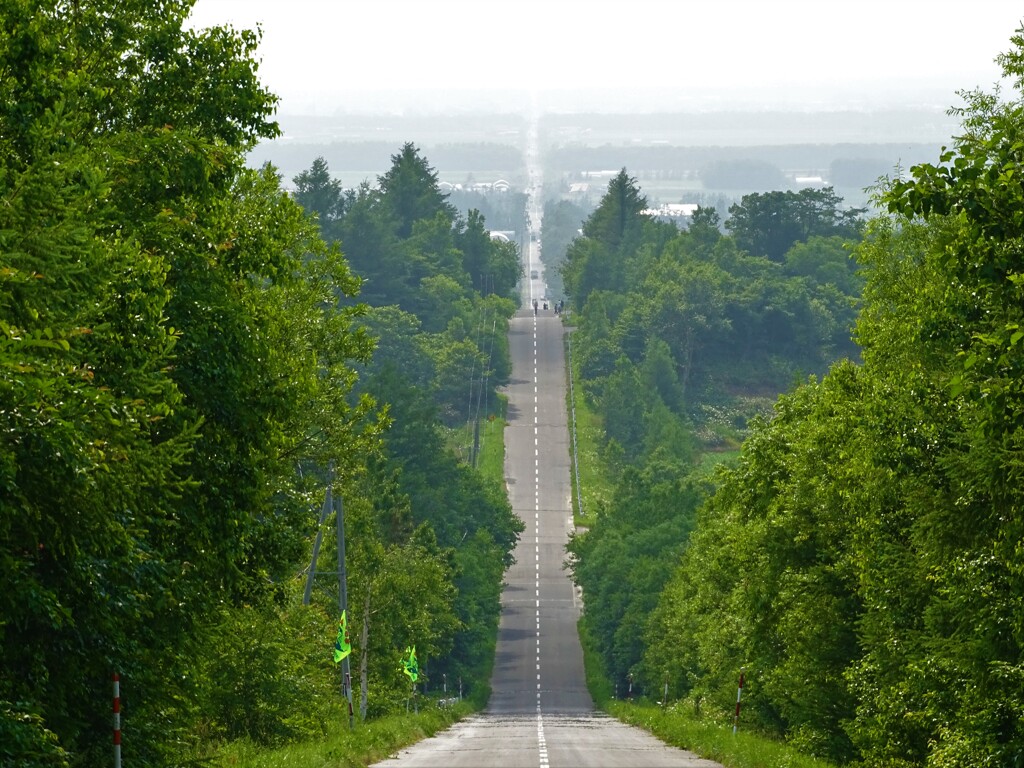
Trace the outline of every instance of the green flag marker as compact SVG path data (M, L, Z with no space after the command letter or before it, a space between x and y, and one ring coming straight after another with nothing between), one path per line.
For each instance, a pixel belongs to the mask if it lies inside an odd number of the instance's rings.
M346 612L343 611L339 622L337 638L334 646L333 657L334 663L339 663L351 653L351 646L348 633Z
M416 657L415 646L406 648L407 658L403 658L401 662L403 667L403 671L410 679L414 684L418 678L418 662Z

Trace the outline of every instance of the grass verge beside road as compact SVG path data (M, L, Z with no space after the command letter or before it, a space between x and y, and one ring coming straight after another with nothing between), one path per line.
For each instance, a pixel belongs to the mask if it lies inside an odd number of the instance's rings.
M606 708L607 712L621 721L643 728L668 744L691 751L704 758L719 762L727 768L833 768L831 763L802 754L789 745L741 731L733 735L731 726L695 716L686 711L689 707L684 704L663 708L653 703L612 701Z
M615 487L615 480L605 469L606 463L599 453L603 440L603 426L600 418L588 404L577 377L571 387L567 384L567 407L570 435L572 499L574 522L577 527L587 527L602 508L611 500ZM567 346L567 375L573 375L571 355ZM577 453L572 453L573 437L573 417L575 413L575 437ZM577 476L582 487L582 500L577 485ZM572 345L568 334L566 334L567 345Z
M581 620L579 624L580 637L583 648L586 683L597 708L624 722L644 729L668 744L694 753L703 758L719 762L726 768L834 768L831 763L802 754L789 745L740 730L736 735L732 733L731 725L694 714L692 707L682 702L666 707L643 700L629 702L616 698L612 686L605 673L600 658L586 629L585 621Z
M504 429L506 424L507 402L507 396L499 394L496 412L488 414L486 421L482 422L480 436L480 447L477 459L477 468L484 477L497 483L504 489L505 485L504 468L505 447L504 442Z
M471 713L474 709L469 703L463 703L451 708L441 708L431 705L425 706L418 714L396 715L356 724L350 731L343 713L339 710L336 722L328 726L328 734L322 739L272 749L243 741L235 742L225 746L208 764L233 768L361 768L387 758L402 748L435 734Z

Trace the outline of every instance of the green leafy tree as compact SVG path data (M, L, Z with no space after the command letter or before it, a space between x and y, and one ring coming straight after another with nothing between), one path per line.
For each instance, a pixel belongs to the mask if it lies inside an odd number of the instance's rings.
M609 184L608 189L597 208L583 224L581 237L570 244L562 271L566 290L580 308L584 305L591 292L599 289L623 291L626 287L627 266L641 244L646 223L654 223L642 213L647 207L647 202L634 179L623 169Z
M856 679L865 692L856 732L868 754L886 756L889 743L902 749L897 756L946 766L986 761L1010 765L1024 753L1020 714L1024 696L1021 684L1019 522L1009 511L1019 506L1016 457L1022 410L1019 385L1020 355L1019 205L1020 191L1012 181L1021 167L1020 141L1024 112L1019 96L1003 103L997 94L964 93L963 133L937 163L911 169L911 179L892 181L882 199L896 218L891 229L879 228L877 242L890 246L890 258L879 248L866 252L872 268L860 337L865 346L865 360L894 382L900 365L914 384L902 398L916 411L916 430L901 436L917 447L917 434L928 440L914 451L913 481L900 506L899 529L875 528L876 537L888 544L890 571L918 573L914 590L901 605L874 588L869 595L871 644ZM1024 80L1021 33L1013 38L1014 49L998 59L1019 92ZM912 691L913 717L898 721L883 697L896 686ZM885 648L886 638L905 630L913 642L896 657ZM932 673L920 681L897 669L901 660L915 668L927 663Z
M565 293L563 283L563 266L566 259L569 245L580 234L581 226L587 216L586 211L574 202L566 200L550 201L545 201L541 230L541 238L544 247L543 258L547 268L546 275L547 283L552 296L560 297Z
M849 296L859 295L862 288L862 279L857 275L855 262L852 257L852 250L847 241L838 236L825 237L812 236L805 241L795 243L786 253L784 259L784 270L787 275L806 277L818 285L832 284Z
M735 678L744 666L750 686L743 692L749 716L814 753L843 761L855 753L842 728L854 711L846 675L859 652L855 628L861 611L856 570L850 550L854 504L863 501L863 464L856 460L862 395L857 369L848 364L834 369L822 384L810 384L781 399L771 422L762 424L744 444L738 466L720 476L717 491L702 510L679 572L664 593L647 629L649 648L643 667L652 684L666 676L678 692L707 698L726 711L735 694Z
M701 258L706 258L712 253L715 246L720 240L722 236L720 226L720 217L715 207L699 206L691 216L687 231L696 255Z
M317 156L309 169L292 178L295 185L294 199L304 210L316 216L323 236L328 240L335 240L335 232L338 221L344 215L346 199L339 180L332 178L327 164L322 156Z
M842 210L842 200L829 186L821 190L805 189L798 192L778 191L745 195L739 204L732 205L724 227L733 234L739 246L754 255L762 256L780 263L791 246L814 235L856 238L860 230L860 216L865 212L861 209Z
M4 439L0 451L4 487L0 565L7 588L0 602L0 643L5 664L28 673L0 680L0 700L20 702L81 765L100 762L102 749L93 736L109 726L93 702L107 698L110 672L119 670L130 687L139 765L167 762L193 738L197 716L188 703L199 649L215 619L209 597L261 605L277 596L302 547L305 515L304 483L294 472L298 458L345 462L355 451L368 403L349 407L350 358L367 355L370 346L350 325L355 310L337 311L335 297L356 287L338 253L327 250L298 207L280 190L275 172L247 170L244 156L257 140L277 135L270 117L276 100L259 85L255 72L256 35L222 29L186 31L187 2L121 4L115 14L103 3L56 4L11 0L3 5L4 29L0 36L0 168L0 233L6 258L0 281L0 392Z
M469 211L467 219L459 225L455 238L455 246L462 254L463 268L470 277L477 292L481 294L493 293L502 296L510 296L522 273L522 269L517 246L514 242L492 239L480 212L474 209Z
M661 590L671 574L665 563L675 560L685 545L702 492L698 487L681 479L676 469L653 464L643 471L627 470L609 508L603 511L590 530L573 535L568 546L573 577L587 596L586 626L596 640L607 669L623 691L627 676L640 661L644 646L644 626Z
M1014 765L1024 754L1022 735L1020 526L1014 511L1019 505L1020 364L1019 187L1011 182L1020 167L1024 106L986 94L968 93L963 111L964 133L936 164L913 168L909 179L890 181L880 195L890 214L872 221L857 255L868 277L856 336L863 346L863 367L840 363L822 380L781 399L771 422L760 424L702 512L679 571L652 616L644 669L669 673L669 637L686 650L672 682L729 710L736 666L747 664L749 685L744 698L759 723L816 752L868 765L913 766ZM1017 35L1014 52L999 58L1009 79L1024 85L1024 34Z
M446 200L446 196L439 190L437 172L431 168L414 143L406 143L397 154L392 156L392 167L378 180L382 197L397 226L396 234L401 238L409 238L413 233L415 222L434 219L439 213L452 222L456 217L456 211Z
M412 290L411 269L404 259L395 230L394 220L380 202L380 193L365 182L346 199L345 214L338 226L340 244L353 271L361 280L360 298L368 304L378 306L393 304L408 307Z

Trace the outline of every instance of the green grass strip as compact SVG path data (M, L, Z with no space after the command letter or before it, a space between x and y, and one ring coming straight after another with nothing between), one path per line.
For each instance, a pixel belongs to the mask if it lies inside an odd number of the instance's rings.
M329 726L327 735L321 740L311 741L271 749L243 741L236 741L224 746L208 764L233 768L361 768L387 758L403 748L443 730L472 711L472 707L464 703L449 709L434 707L425 708L416 714L389 716L359 724L350 730L339 713L338 723Z
M626 723L643 728L668 744L688 750L704 758L719 762L728 768L831 768L831 763L802 754L789 745L740 730L734 735L730 726L704 718L699 718L688 712L685 706L663 708L654 704L613 701L606 708L609 714Z
M507 402L507 395L498 395L498 412L488 414L487 420L481 423L480 438L480 448L476 466L483 476L504 487L504 459L505 455L504 430L506 424Z
M695 715L691 706L680 704L665 708L645 701L629 702L614 699L612 687L584 618L577 624L583 649L586 683L596 706L621 721L644 729L668 744L690 751L703 758L717 761L727 768L833 768L833 764L801 753L795 747L741 729L734 735L730 724Z
M572 456L572 500L575 525L585 527L592 523L595 515L612 500L616 482L615 472L609 471L601 452L604 436L603 424L600 417L588 403L577 375L571 388L567 386L566 396L570 431L572 427L573 412L575 412L577 451L579 455ZM582 493L582 510L578 507L577 470ZM570 434L570 450L572 443L572 434Z

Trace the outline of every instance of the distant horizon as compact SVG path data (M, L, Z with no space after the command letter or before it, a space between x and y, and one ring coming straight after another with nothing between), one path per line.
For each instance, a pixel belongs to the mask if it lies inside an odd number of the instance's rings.
M646 110L684 104L694 108L753 107L774 104L791 108L842 106L873 108L877 102L953 106L957 90L989 89L1001 73L994 59L1012 48L1011 38L1021 27L1024 9L1017 0L976 0L967 8L954 0L863 0L853 5L806 0L718 0L714 3L686 3L675 0L392 0L337 2L320 0L196 0L186 24L198 28L227 23L238 29L259 29L256 57L263 85L281 98L281 114L334 114L380 110L432 113L473 108L530 108L535 93L541 109Z
M321 93L314 97L281 99L278 112L282 116L337 117L348 114L439 115L454 113L502 112L528 114L534 109L541 113L584 113L611 114L683 112L771 112L872 111L902 109L947 110L962 103L957 92L976 90L991 92L997 83L981 81L986 72L965 75L962 86L950 89L942 78L925 78L915 81L845 83L840 86L801 85L723 90L708 88L679 88L644 85L633 89L613 88L555 88L530 90L522 88L468 89L347 89Z

